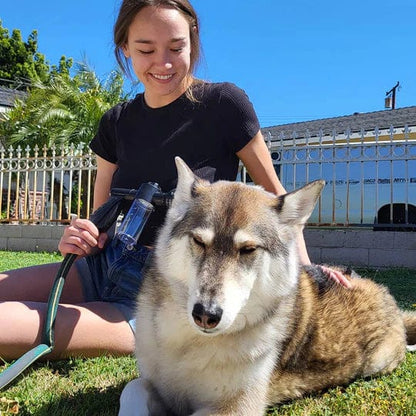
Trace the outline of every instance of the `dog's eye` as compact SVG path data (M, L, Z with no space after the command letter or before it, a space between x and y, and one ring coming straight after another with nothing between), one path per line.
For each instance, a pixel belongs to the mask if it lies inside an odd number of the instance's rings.
M239 249L240 256L241 255L246 255L252 253L256 250L257 247L253 245L248 245L250 246L244 246Z
M204 249L205 247L205 243L199 238L201 237L195 236L192 237L194 243L198 246Z

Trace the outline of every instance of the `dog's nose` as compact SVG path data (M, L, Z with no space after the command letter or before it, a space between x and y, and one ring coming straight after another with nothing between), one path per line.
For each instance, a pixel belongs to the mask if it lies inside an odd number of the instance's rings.
M198 303L193 306L192 316L196 325L202 328L207 329L212 329L216 327L219 323L221 319L223 312L222 308L218 307L214 307L207 309L200 303Z

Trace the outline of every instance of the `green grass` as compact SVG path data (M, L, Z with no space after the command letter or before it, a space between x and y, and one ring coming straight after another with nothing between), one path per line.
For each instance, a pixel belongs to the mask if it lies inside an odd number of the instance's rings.
M60 254L56 253L46 253L24 252L20 252L0 251L0 271L10 270L12 269L25 267L40 264L44 264L54 262L60 262L63 258Z
M137 374L133 357L110 358L106 356L92 359L74 359L56 362L36 363L7 390L0 392L0 415L20 415L105 416L117 415L119 395L124 385ZM344 415L365 416L384 415L405 416L416 415L416 354L407 353L405 362L391 375L363 380L358 380L346 387L337 387L313 396L283 404L269 409L268 415L314 416L329 415ZM398 269L386 270L359 270L360 274L364 275L388 286L402 308L414 309L416 302L416 270ZM40 253L13 253L0 251L0 270L63 260L58 254Z

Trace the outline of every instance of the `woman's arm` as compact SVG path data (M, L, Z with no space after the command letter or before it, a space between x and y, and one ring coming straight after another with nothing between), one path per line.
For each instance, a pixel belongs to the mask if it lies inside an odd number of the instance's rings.
M263 137L260 130L247 145L236 154L244 164L250 176L256 184L260 185L265 189L278 195L286 194L286 191L280 181L276 174L270 154ZM346 287L350 287L351 285L344 275L338 271L327 267L321 266L322 269L328 277ZM307 265L311 264L302 232L298 237L298 245L299 257L301 264Z
M260 130L247 145L236 154L238 156L245 166L250 176L256 184L261 185L264 189L277 195L281 195L287 193L280 181L275 171L270 154ZM307 251L302 232L300 233L298 239L298 250L301 263L306 265L311 264Z
M278 178L273 165L269 150L266 145L263 137L260 131L236 154L245 166L250 176L256 184L261 185L264 189L277 195L281 195L286 193L286 191Z

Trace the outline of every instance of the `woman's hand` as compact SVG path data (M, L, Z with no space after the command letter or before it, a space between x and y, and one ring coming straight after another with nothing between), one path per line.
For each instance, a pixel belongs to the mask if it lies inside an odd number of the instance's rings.
M105 233L100 234L94 223L86 219L80 219L75 216L71 219L71 223L66 227L59 243L58 248L62 255L71 254L75 254L83 257L92 254L96 248L103 248L107 239L107 234Z
M350 281L345 277L343 273L342 273L338 270L329 268L329 267L321 265L318 265L327 277L329 279L331 279L337 283L347 288L352 288L352 285Z

